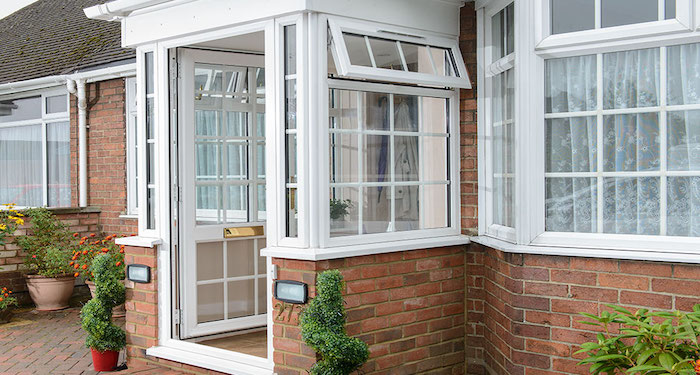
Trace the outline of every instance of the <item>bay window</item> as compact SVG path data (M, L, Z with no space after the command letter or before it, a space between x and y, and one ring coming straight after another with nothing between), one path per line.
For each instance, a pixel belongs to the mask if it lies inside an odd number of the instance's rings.
M21 207L69 207L71 203L70 168L70 132L69 99L65 90L46 91L35 96L7 99L0 99L0 177L0 203L14 203Z
M479 192L489 203L480 231L482 235L532 247L532 251L580 253L579 248L605 250L600 253L590 250L591 255L620 250L632 258L633 250L662 254L686 254L695 252L700 240L700 120L700 36L690 23L661 37L658 32L670 21L680 21L699 4L682 0L607 1L541 0L534 3L517 1L506 7L499 1L487 2L479 12L483 23L482 34L485 90L478 94L486 115L479 125L486 154L482 176L486 186ZM523 161L521 172L507 201L515 207L514 236L509 232L491 230L492 225L503 225L503 176L509 176L506 160ZM514 68L528 79L529 89L508 91L508 72ZM513 35L515 56L504 61L509 26L526 33ZM527 133L499 131L503 123L514 123ZM529 14L539 6L545 11L534 21L517 16ZM516 10L512 26L508 22L509 8ZM532 142L512 135L533 134ZM607 29L606 33L597 33L598 29ZM517 104L508 110L511 100Z

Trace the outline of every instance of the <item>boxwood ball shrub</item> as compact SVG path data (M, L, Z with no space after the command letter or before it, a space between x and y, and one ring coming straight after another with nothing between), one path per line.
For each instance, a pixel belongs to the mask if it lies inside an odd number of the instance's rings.
M109 350L120 351L126 344L125 331L111 322L112 308L125 302L125 287L121 281L119 268L113 266L114 258L108 254L103 254L96 257L92 264L91 269L94 274L94 281L96 289L94 298L89 301L81 310L82 327L88 334L86 340L86 346L102 352Z
M302 339L308 345L319 355L320 359L310 370L310 375L347 375L360 368L369 359L369 352L367 344L357 338L351 338L346 333L346 315L342 293L344 286L342 275L338 270L329 270L319 274L316 287L317 293L306 309L302 311L300 320Z

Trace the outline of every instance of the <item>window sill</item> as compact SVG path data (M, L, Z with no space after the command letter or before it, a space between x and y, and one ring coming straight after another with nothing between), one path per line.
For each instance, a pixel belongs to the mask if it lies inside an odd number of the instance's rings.
M120 217L118 218L123 219L138 219L138 215L136 214L122 214L118 216Z
M86 213L100 213L101 209L98 207L87 206L89 207L58 207L54 208L48 207L48 210L55 215L69 214Z
M241 361L220 358L205 354L196 350L188 350L166 346L157 346L146 349L147 355L165 359L174 362L187 364L207 369L229 374L246 375L273 375L273 369L263 368ZM191 343L184 344L197 345Z
M452 236L436 237L402 241L382 242L367 244L335 247L331 248L294 248L288 247L270 246L261 251L261 255L270 257L291 259L317 261L377 254L443 247L465 245L470 243L469 237L461 235L454 235Z
M117 238L114 242L118 245L122 245L135 247L152 248L158 245L162 244L162 239L158 238L137 236L132 236L130 237L125 237Z
M508 253L518 253L542 255L584 257L614 259L686 263L700 264L700 253L694 254L671 252L673 251L652 251L640 249L601 249L585 248L573 246L569 247L542 246L534 245L521 245L515 244L491 237L482 235L469 238L473 242Z

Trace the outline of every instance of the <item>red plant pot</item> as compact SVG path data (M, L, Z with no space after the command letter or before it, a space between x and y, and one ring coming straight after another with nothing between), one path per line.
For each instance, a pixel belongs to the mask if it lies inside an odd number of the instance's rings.
M101 352L91 347L93 363L94 370L98 372L103 371L113 371L117 366L119 355L119 351L113 351L109 350Z

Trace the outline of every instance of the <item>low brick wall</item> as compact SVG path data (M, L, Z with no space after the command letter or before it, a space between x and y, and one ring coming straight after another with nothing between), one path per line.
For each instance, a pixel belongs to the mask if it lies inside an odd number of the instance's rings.
M328 269L340 269L346 281L345 298L348 316L347 331L349 335L357 336L368 344L371 352L370 359L362 369L362 374L375 374L396 373L411 374L438 370L445 374L464 374L464 321L465 255L464 246L419 250L315 262L273 258L273 263L279 266L278 279L302 281L309 284L311 297L315 294L315 280L318 273ZM279 308L275 309L274 332L275 370L278 375L305 375L316 360L315 353L301 341L298 323L298 309L294 309L289 320L286 313L278 316ZM277 301L273 299L273 306L279 306Z
M580 343L594 339L597 332L592 326L581 324L580 312L597 314L606 309L608 303L623 305L633 310L640 308L692 310L693 305L700 302L700 266L646 261L626 261L610 259L510 254L472 243L467 254L467 340L468 374L485 374L485 367L495 374L513 375L526 374L588 374L588 366L576 366L577 362L586 356L573 354Z
M13 291L21 304L29 304L31 301L28 295L23 272L23 266L24 260L27 254L18 247L14 242L14 237L8 237L5 245L0 245L0 287L7 287ZM69 227L70 231L79 233L83 236L94 232L101 233L101 227L99 221L100 210L93 208L87 208L83 209L57 209L53 210L56 216ZM27 219L24 225L18 228L13 236L21 236L31 233L31 220Z

